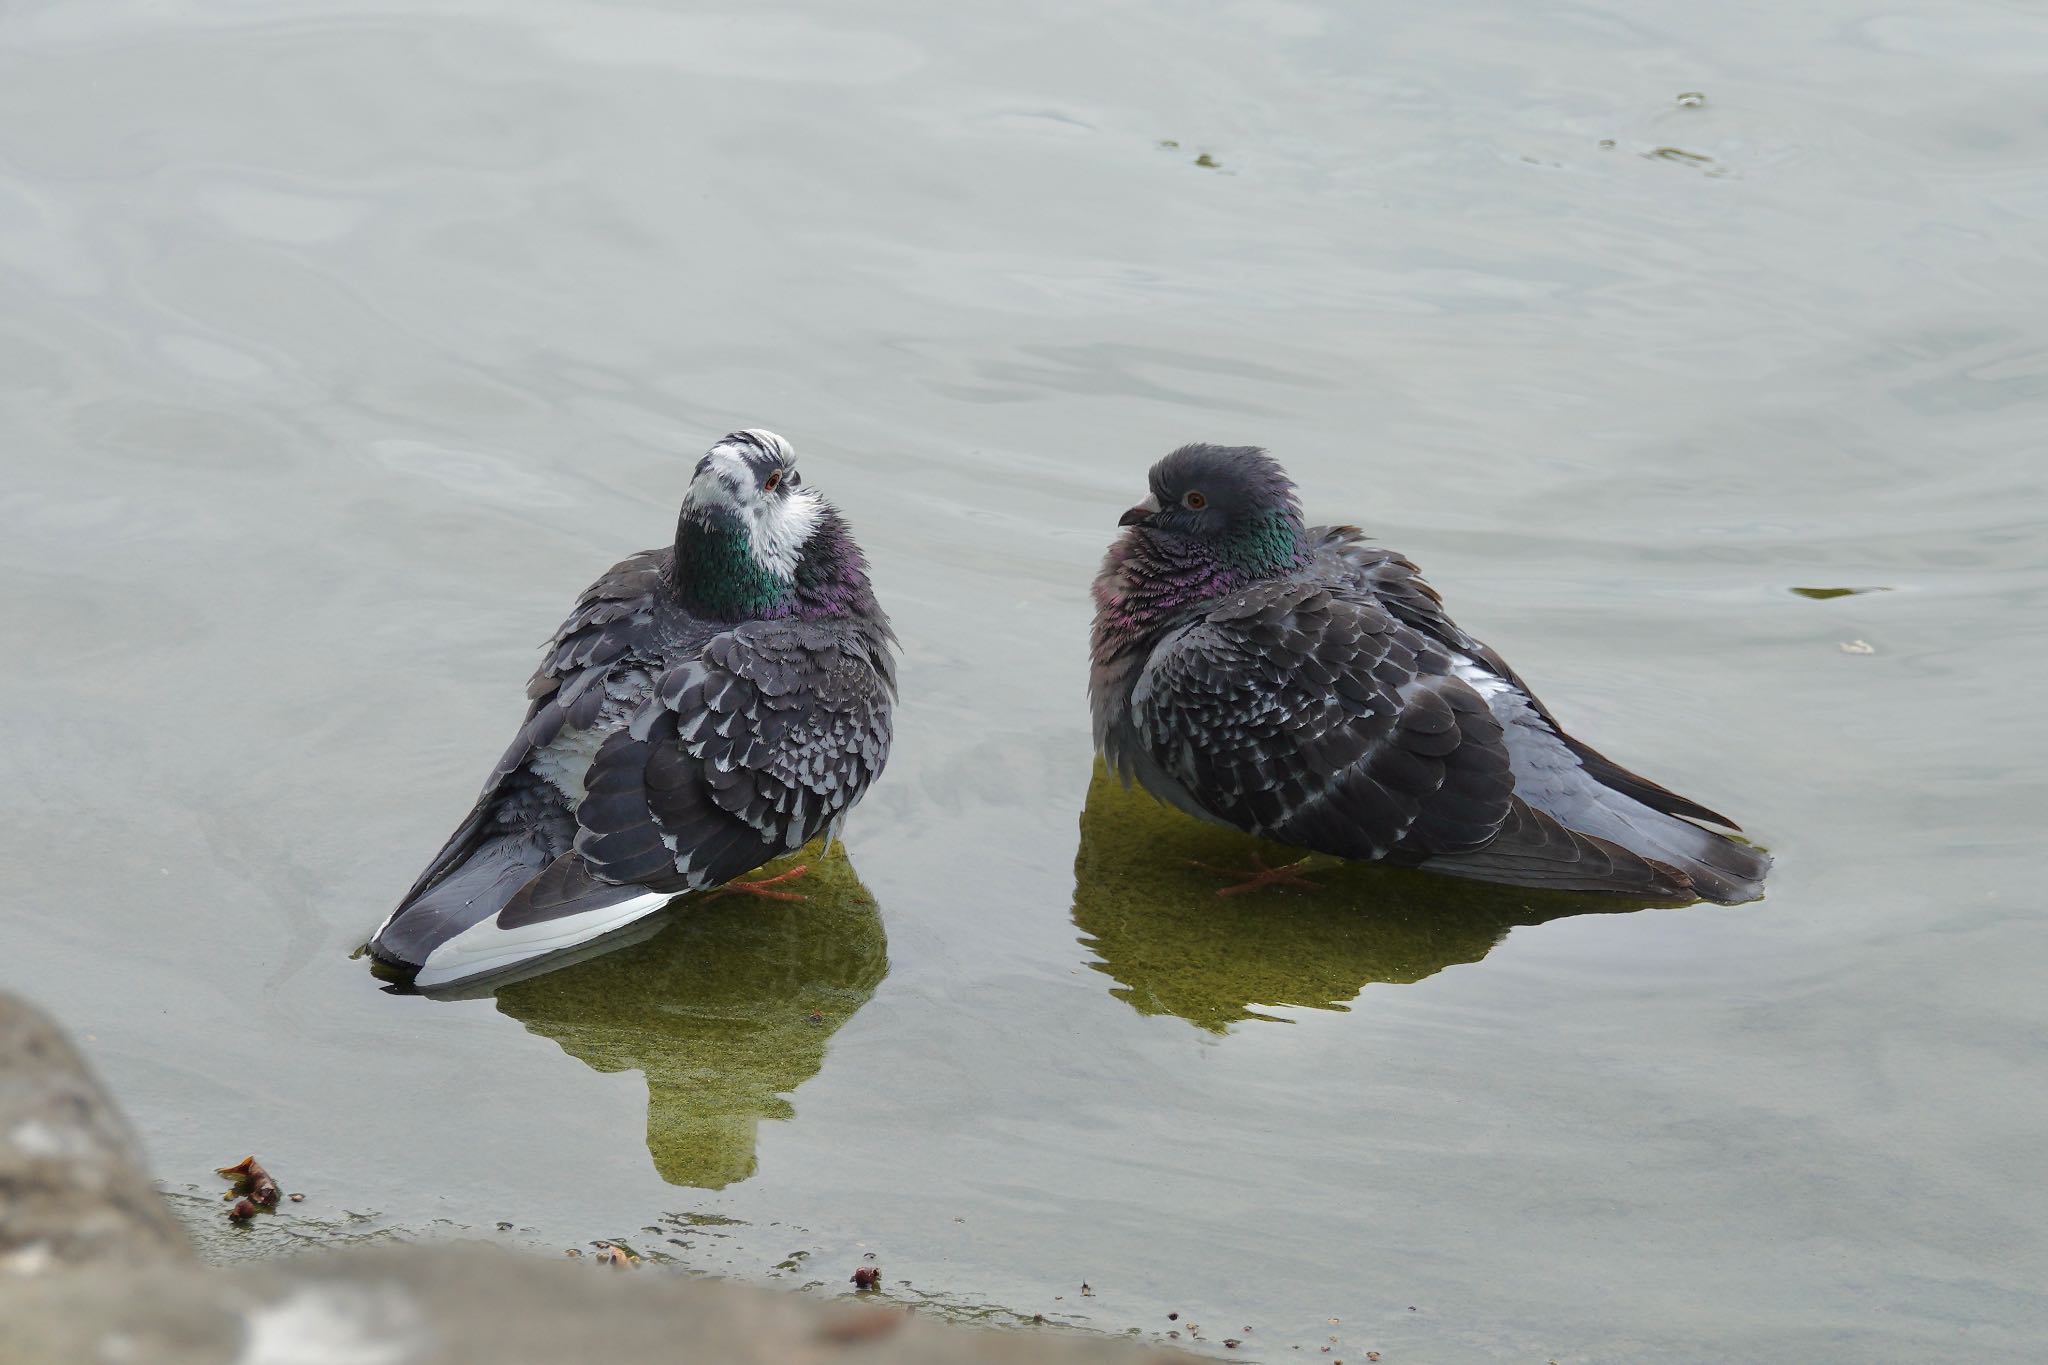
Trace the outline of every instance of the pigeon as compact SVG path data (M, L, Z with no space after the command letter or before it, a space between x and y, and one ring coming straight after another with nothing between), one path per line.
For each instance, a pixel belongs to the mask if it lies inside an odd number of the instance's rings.
M699 460L682 505L673 544L627 557L586 589L551 640L527 689L528 715L467 816L370 940L371 956L419 989L496 974L607 935L658 910L679 894L724 886L755 890L794 874L747 884L735 879L823 834L830 846L847 814L882 772L891 742L896 638L872 591L863 556L838 510L800 480L795 451L775 432L748 429L723 437Z
M1739 903L1761 896L1769 856L1704 825L1738 829L1727 817L1625 769L1570 735L1500 655L1458 627L1414 564L1347 525L1305 527L1293 481L1263 448L1192 444L1174 451L1150 470L1150 497L1125 513L1094 585L1090 686L1095 742L1113 772L1190 815L1292 846L1346 859L1378 860L1476 880L1565 891L1619 893L1647 900ZM1289 869L1261 868L1240 889L1298 879Z

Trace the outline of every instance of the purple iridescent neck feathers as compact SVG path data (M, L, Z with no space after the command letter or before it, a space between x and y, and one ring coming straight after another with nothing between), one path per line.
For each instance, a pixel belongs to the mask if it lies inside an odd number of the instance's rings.
M826 504L816 530L806 543L794 575L794 615L802 619L837 617L875 618L881 614L869 580L865 558L837 510Z

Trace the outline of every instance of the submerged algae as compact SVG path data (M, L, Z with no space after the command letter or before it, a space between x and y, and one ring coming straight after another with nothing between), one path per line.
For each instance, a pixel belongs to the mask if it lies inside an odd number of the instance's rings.
M567 968L500 988L497 1008L600 1072L642 1071L648 1086L647 1145L658 1173L671 1184L718 1190L754 1174L756 1129L760 1120L794 1117L787 1095L820 1071L831 1035L867 1002L888 970L886 937L877 904L859 880L841 845L822 855L816 843L760 871L771 876L803 861L811 870L788 887L807 899L783 902L742 894L685 898L669 913L673 919L651 938Z
M1143 1014L1170 1014L1217 1034L1241 1020L1279 1018L1258 1008L1290 1006L1342 1010L1370 983L1416 983L1451 965L1479 961L1512 929L1578 914L1630 912L1655 904L1623 898L1536 891L1313 855L1301 867L1315 891L1264 890L1230 898L1215 894L1226 880L1192 863L1224 868L1283 865L1303 852L1198 821L1158 802L1140 788L1125 789L1098 760L1081 816L1073 921L1099 960L1089 965L1120 983L1110 992Z

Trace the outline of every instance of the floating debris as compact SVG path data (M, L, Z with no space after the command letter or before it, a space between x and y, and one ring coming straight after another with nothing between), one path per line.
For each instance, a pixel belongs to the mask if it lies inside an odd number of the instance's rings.
M1206 168L1220 168L1220 163L1213 158L1210 154L1205 152L1198 155L1194 160L1195 166Z
M1599 139L1598 146L1603 149L1612 149L1617 146L1615 139L1608 138Z
M251 1155L232 1165L217 1169L217 1174L234 1182L234 1187L224 1198L234 1201L227 1215L230 1221L238 1224L248 1222L259 1210L275 1208L281 1196L277 1183L255 1156Z
M1847 596L1891 591L1888 587L1872 586L1870 587L1793 587L1788 590L1796 595L1813 600L1827 600Z
M1177 150L1181 145L1176 139L1160 139L1157 145L1162 149L1173 149Z
M624 1249L615 1245L609 1245L598 1250L596 1259L599 1263L617 1269L633 1269L639 1264L639 1258L631 1255Z
M1854 655L1872 655L1877 652L1874 646L1868 642L1860 639L1840 642L1839 648L1842 652Z
M1696 153L1672 146L1663 146L1642 154L1647 159L1656 159L1670 161L1693 166L1709 166L1714 164L1713 158L1704 154Z
M1707 97L1703 92L1695 91L1680 92L1676 97L1676 102L1683 107L1700 107L1706 103Z
M275 1181L253 1154L235 1164L217 1169L217 1175L236 1181L236 1193L246 1194L256 1207L274 1208L280 1197L280 1189Z
M290 1202L297 1203L303 1203L306 1197L304 1193L300 1192L294 1192L288 1195Z
M880 1272L877 1266L861 1266L854 1271L851 1281L859 1291L866 1292L877 1289L880 1281Z

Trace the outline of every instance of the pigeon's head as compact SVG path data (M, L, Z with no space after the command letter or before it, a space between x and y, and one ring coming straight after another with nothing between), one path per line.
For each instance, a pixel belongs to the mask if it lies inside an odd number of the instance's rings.
M1134 529L1128 534L1158 543L1182 554L1205 553L1250 577L1294 567L1303 555L1303 522L1293 484L1278 463L1262 448L1190 444L1177 449L1153 466L1149 474L1150 496L1123 514L1119 524Z
M817 491L803 486L792 445L777 433L753 428L724 436L699 460L682 505L676 541L676 583L690 606L727 620L788 615L839 615L873 605L863 559L840 515Z
M698 462L683 504L683 519L735 534L757 568L787 582L792 578L804 546L820 523L825 506L816 491L802 488L795 451L786 439L768 430L750 429L723 436Z

